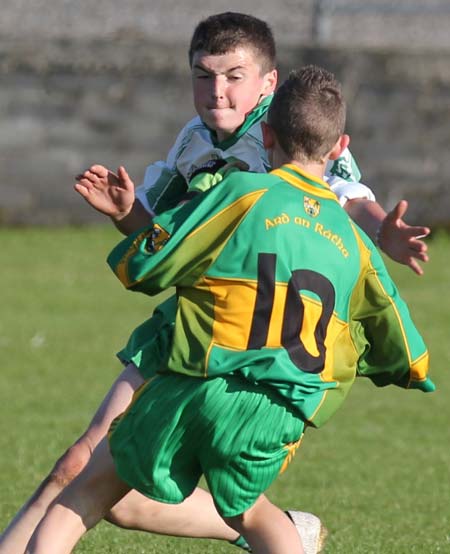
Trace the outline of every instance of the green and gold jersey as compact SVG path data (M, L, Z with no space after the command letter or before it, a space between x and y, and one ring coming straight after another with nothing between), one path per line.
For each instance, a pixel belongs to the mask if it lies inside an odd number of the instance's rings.
M262 382L274 387L307 422L320 427L342 403L357 374L366 376L379 386L391 384L430 391L435 388L427 376L428 364L427 350L376 249L368 238L349 218L326 183L303 172L293 165L286 165L268 174L235 172L217 186L187 203L156 218L152 226L126 239L113 250L107 261L126 288L153 295L173 285L177 287L178 305L168 370L205 378L235 371L252 382Z

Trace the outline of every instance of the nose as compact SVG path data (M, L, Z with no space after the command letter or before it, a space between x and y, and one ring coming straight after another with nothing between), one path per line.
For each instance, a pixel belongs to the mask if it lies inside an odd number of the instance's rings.
M214 99L220 99L224 97L225 89L225 80L220 78L221 77L217 77L212 80L212 87L211 94Z

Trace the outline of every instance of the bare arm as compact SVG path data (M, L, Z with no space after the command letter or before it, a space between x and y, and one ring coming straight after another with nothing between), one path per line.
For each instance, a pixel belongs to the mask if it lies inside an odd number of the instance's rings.
M430 229L422 226L411 226L405 223L402 219L407 210L408 204L405 200L399 202L389 214L376 202L361 198L347 201L345 208L348 214L390 258L409 267L418 275L423 275L423 270L417 261L428 262L427 244L422 239L430 233Z
M74 186L75 190L96 210L110 217L114 224L120 232L127 235L151 223L152 217L135 197L134 184L123 166L118 167L117 174L100 165L95 165L77 177L78 182Z

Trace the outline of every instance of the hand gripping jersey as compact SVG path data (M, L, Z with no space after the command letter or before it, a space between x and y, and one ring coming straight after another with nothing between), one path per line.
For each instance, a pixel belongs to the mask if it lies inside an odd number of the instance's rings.
M265 121L268 109L273 95L265 98L247 117L243 125L228 139L219 143L215 138L215 134L196 116L181 131L165 162L161 161L148 166L146 170L143 183L136 190L136 196L147 211L153 215L158 214L177 205L185 192L192 175L199 169L218 159L235 158L247 163L251 172L265 173L271 168L264 148L260 121ZM373 193L368 187L360 183L361 174L349 150L347 148L337 160L328 164L325 178L343 206L350 198L367 198L375 201Z
M108 262L126 288L153 295L173 285L177 287L178 305L168 370L205 378L236 372L253 382L262 382L275 388L307 423L320 427L342 403L356 375L368 376L378 387L390 384L430 391L435 387L427 377L428 365L427 350L375 247L367 236L353 224L326 183L302 172L292 164L267 174L233 173L217 186L189 202L156 218L152 226L124 240L110 254Z

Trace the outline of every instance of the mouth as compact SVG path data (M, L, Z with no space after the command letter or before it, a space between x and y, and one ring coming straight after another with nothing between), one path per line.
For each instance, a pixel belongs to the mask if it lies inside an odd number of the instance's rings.
M207 108L208 110L213 112L216 111L220 111L228 109L230 109L230 107L228 106L208 106Z

